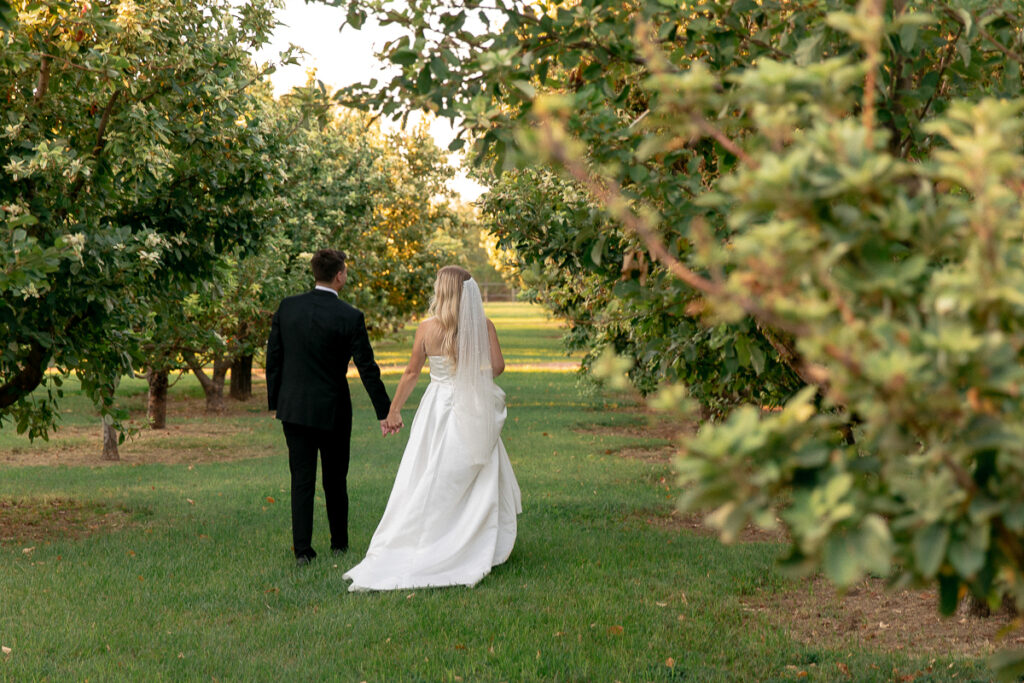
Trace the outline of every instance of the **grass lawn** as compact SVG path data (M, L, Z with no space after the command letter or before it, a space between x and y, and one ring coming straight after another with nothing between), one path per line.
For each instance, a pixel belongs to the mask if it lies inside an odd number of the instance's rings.
M348 595L342 573L361 558L387 500L407 434L382 440L367 398L355 380L355 421L350 476L352 552L340 559L322 555L307 568L295 568L291 553L287 453L279 426L263 408L263 386L257 382L255 399L213 419L202 415L199 387L189 376L171 388L173 431L157 443L144 434L123 447L126 463L26 466L25 461L99 444L96 417L80 397L70 397L64 428L48 443L30 444L7 429L0 432L0 637L0 680L189 680L494 681L989 680L984 659L807 642L749 603L768 604L795 586L772 569L780 546L766 541L725 547L710 537L664 523L677 495L667 460L622 457L623 449L664 448L666 441L642 430L646 417L610 398L580 393L572 371L514 367L563 360L557 326L523 304L490 305L511 368L498 380L508 394L509 418L503 435L524 496L518 539L511 559L474 587ZM144 410L144 385L126 379L119 399L137 415ZM381 364L400 365L407 355L407 338L378 348ZM317 503L313 545L324 552L329 544L321 494ZM136 446L147 453L163 448L167 457L152 463L131 455ZM406 410L406 424L427 381L425 373ZM384 378L393 391L398 375Z

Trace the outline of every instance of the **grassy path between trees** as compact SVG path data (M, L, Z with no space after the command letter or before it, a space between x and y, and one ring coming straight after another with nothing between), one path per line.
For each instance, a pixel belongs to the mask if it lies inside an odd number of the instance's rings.
M256 385L256 398L216 418L202 415L199 387L187 377L173 388L168 433L155 439L148 431L121 448L124 462L111 465L81 458L99 443L95 417L78 397L69 402L64 429L48 443L29 444L7 430L0 432L0 646L0 680L211 680L476 681L989 680L984 660L914 650L879 651L860 639L798 633L785 624L795 584L773 570L780 545L766 540L727 547L674 521L672 477L662 430L649 429L637 408L581 392L572 372L519 368L562 360L557 327L528 306L507 304L491 307L511 368L498 380L508 393L509 417L504 437L524 495L519 537L511 559L475 587L350 595L340 575L361 557L386 502L406 437L381 439L367 399L358 386L350 481L352 552L338 561L323 554L310 567L296 569L290 553L288 474L283 436L263 406L263 386ZM126 379L120 398L139 420L145 403L143 383ZM378 348L382 366L400 366L407 352L407 339ZM318 499L314 545L324 551L328 544L322 500ZM406 423L426 382L425 374L406 414Z

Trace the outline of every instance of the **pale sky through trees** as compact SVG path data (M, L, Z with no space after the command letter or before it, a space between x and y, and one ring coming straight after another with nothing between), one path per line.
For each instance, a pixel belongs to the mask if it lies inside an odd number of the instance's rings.
M348 27L343 31L338 30L344 20L344 10L316 3L308 4L303 0L287 0L284 8L276 13L281 24L276 30L270 44L256 53L256 62L277 61L279 53L291 43L303 47L308 54L303 57L303 66L282 66L270 77L277 95L289 92L292 87L306 84L308 70L315 69L317 78L325 83L329 91L360 81L364 82L374 78L382 81L387 73L374 54L389 38L389 32L368 20L360 32ZM467 201L472 201L485 189L460 172L449 185ZM434 120L429 129L439 146L445 149L454 136L454 132L446 120ZM462 155L451 155L452 163L457 164ZM418 117L410 116L410 126L418 121ZM398 125L384 120L385 127Z

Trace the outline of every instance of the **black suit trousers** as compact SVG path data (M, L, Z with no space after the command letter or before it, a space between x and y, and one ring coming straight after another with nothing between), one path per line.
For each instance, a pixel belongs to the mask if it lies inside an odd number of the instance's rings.
M322 465L322 477L332 548L348 549L348 514L347 475L350 457L351 415L333 429L322 429L286 422L282 422L289 453L289 463L291 475L291 503L293 538L293 546L296 557L316 557L312 546L312 537L317 466L317 456L319 452Z

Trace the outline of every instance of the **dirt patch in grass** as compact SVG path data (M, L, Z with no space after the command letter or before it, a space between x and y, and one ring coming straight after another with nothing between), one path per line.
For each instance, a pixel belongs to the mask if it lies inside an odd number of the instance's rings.
M786 629L797 641L827 649L847 650L854 646L887 651L905 651L910 655L931 654L981 656L1006 647L1020 648L1024 642L1024 632L1017 629L1001 640L998 633L1013 620L1008 614L997 614L990 617L974 617L962 611L949 617L940 616L937 609L938 599L936 590L888 590L882 579L865 579L841 595L824 577L817 576L800 582L796 587L782 593L752 596L743 601L744 609Z
M607 450L605 454L614 454L624 458L632 459L654 464L670 464L672 460L677 452L677 448L670 446L663 447L643 448L628 447L616 450L612 449Z
M689 434L695 432L697 427L695 423L683 422L653 421L647 424L605 425L600 424L588 425L581 425L573 429L578 433L608 436L661 439L670 441L685 433Z
M132 412L128 424L138 430L119 446L120 461L106 461L102 459L102 436L99 417L94 425L65 425L51 435L51 441L0 451L0 466L95 466L160 463L191 463L236 460L272 455L284 449L283 436L278 444L261 444L254 438L249 445L240 446L239 436L252 432L251 427L232 418L262 416L267 420L273 420L272 413L265 410L265 404L254 398L245 402L225 399L225 411L215 415L205 413L205 400L201 398L177 398L168 404L167 428L155 431L147 426L145 412Z
M0 544L18 544L27 546L24 552L30 555L32 545L62 538L79 539L93 534L112 531L123 528L130 523L130 515L122 509L112 509L103 504L83 502L69 499L49 499L45 500L0 500Z
M816 576L799 582L790 589L779 592L755 594L742 599L743 610L786 630L794 639L807 645L829 650L847 651L854 647L883 651L904 651L911 655L929 654L942 655L984 656L1005 647L1024 648L1024 630L1017 630L1000 640L1000 631L1011 624L1012 617L1004 612L986 618L974 616L963 610L950 617L942 617L938 612L938 596L934 589L908 590L889 590L883 579L867 579L842 594L823 577ZM715 535L715 531L704 525L702 515L682 513L672 508L662 512L638 511L626 518L641 521L651 527L706 536ZM767 531L749 525L740 534L738 543L762 542L785 543L789 540L783 530Z
M684 531L703 536L717 536L717 531L705 525L704 520L705 515L694 513L683 513L674 508L667 508L663 511L654 512L648 511L638 511L630 517L643 521L648 526L665 530ZM749 525L740 532L737 542L742 543L760 542L783 543L788 542L788 536L782 528L774 530L765 530L753 525Z
M1000 632L1011 624L1013 618L1004 612L986 618L975 616L963 610L948 618L938 613L938 598L935 590L888 590L884 579L868 579L841 594L823 577L817 576L800 582L787 591L752 595L742 601L744 610L788 631L795 640L822 649L844 651L856 647L887 652L904 651L911 655L940 655L985 656L1001 648L1024 648L1024 630L1018 629L1000 639ZM650 527L705 536L716 536L717 532L704 524L705 514L683 513L671 506L656 510L636 510L625 521L637 520ZM696 425L671 425L662 423L656 426L637 425L584 427L580 432L672 440L683 432L693 432ZM678 449L667 445L659 447L630 447L609 450L605 453L657 464L670 464ZM738 543L789 543L785 529L768 530L749 525L739 534ZM669 494L674 493L664 476L654 484Z

